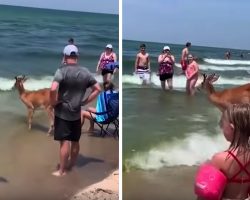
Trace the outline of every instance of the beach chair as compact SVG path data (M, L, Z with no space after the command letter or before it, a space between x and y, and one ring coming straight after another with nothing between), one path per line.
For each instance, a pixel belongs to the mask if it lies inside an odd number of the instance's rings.
M119 112L119 93L116 91L107 90L109 91L105 91L98 95L97 99L96 112L90 112L91 117L95 124L97 124L101 129L100 136L111 135L118 138L119 136L119 118L118 120ZM114 129L112 133L109 129L110 125L113 125Z

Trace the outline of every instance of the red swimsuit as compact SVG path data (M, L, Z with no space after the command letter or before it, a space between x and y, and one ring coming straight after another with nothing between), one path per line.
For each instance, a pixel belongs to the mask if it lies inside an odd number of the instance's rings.
M227 152L234 158L234 159L238 164L240 167L239 171L233 176L230 178L228 178L228 182L239 183L245 183L250 182L250 172L246 169L249 164L250 164L250 160L244 165L240 162L236 156L230 151ZM248 175L248 178L244 178L243 180L243 178L241 179L236 177L243 171Z

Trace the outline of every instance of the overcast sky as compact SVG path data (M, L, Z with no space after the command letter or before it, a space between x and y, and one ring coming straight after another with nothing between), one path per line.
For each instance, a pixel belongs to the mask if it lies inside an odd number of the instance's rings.
M194 45L205 46L220 47L233 48L250 49L250 1L246 0L211 0L207 1L203 0L123 0L123 39L160 42L166 43L183 44L190 40Z
M72 1L66 0L0 0L0 4L12 5L23 6L34 7L43 8L60 9L65 10L82 11L100 13L118 14L119 12L118 5L120 0L70 0Z

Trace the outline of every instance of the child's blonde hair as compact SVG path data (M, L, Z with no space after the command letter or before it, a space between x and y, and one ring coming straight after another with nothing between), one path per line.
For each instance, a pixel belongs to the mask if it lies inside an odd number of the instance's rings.
M223 113L223 119L227 120L229 123L233 124L234 128L234 134L233 139L230 145L229 150L236 150L239 146L243 151L250 150L250 104L233 104L228 107Z

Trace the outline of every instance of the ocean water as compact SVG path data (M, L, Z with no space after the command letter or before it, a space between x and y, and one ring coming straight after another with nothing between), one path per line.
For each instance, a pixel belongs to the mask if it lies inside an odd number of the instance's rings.
M1 34L0 41L0 112L0 150L1 180L6 180L6 184L1 182L1 199L17 199L21 198L28 199L68 199L69 195L88 185L105 177L105 173L109 173L115 167L115 161L113 154L110 154L102 149L103 145L107 144L111 149L118 149L118 143L108 138L93 138L86 136L80 141L82 146L84 167L78 169L61 182L51 175L51 172L55 170L56 162L58 162L58 143L54 142L52 137L46 137L48 122L46 113L42 111L38 111L34 113L32 130L28 131L26 119L27 113L27 109L20 100L17 90L13 89L14 83L14 77L18 75L25 75L29 78L24 84L25 89L30 90L37 90L43 88L50 87L55 71L60 65L62 58L62 52L70 37L75 38L75 43L79 49L79 64L88 68L100 83L102 83L102 76L95 74L96 64L107 43L112 43L114 50L118 56L118 15L101 14L30 8L0 5L0 15L1 23L0 30ZM118 80L119 74L117 73L114 78L115 85L118 87ZM100 151L96 148L89 148L89 145L96 145L100 147ZM109 155L105 159L105 154Z
M25 89L30 90L36 90L50 87L55 71L61 64L63 47L67 45L69 37L73 37L79 50L79 64L88 68L95 77L98 82L102 83L102 76L95 73L97 63L100 55L103 51L107 43L112 43L114 47L114 51L118 54L118 16L116 15L79 12L53 10L0 5L0 13L1 23L0 30L1 34L0 41L0 61L0 91L1 95L0 100L2 105L6 105L0 107L0 115L6 112L10 112L14 115L20 114L26 117L26 108L19 99L17 90L13 88L15 80L14 76L23 75L29 78L24 84ZM118 81L119 74L114 75L114 83L119 88ZM5 119L1 118L0 123Z
M181 70L180 62L181 51L184 45L169 44L161 43L145 42L150 55L152 72L152 84L145 86L141 85L141 81L133 75L135 57L140 45L144 41L131 41L125 40L123 43L123 112L123 169L126 177L126 172L160 170L165 167L175 167L184 165L191 166L196 165L210 158L215 152L226 149L228 146L218 125L220 115L220 111L208 101L207 96L205 91L198 91L194 97L188 97L185 93L185 85L186 79L184 75L178 75ZM229 49L193 46L189 50L194 56L198 57L198 62L201 73L209 74L214 73L220 75L219 80L214 83L215 90L220 90L227 88L235 87L249 82L250 70L250 56L247 50L241 50L231 49L232 56L231 60L224 60L224 53ZM172 53L176 59L175 74L173 78L173 84L174 90L170 92L163 92L160 87L160 81L156 73L158 68L157 59L164 45L169 45ZM239 58L242 52L244 56L243 59Z
M14 76L24 74L32 80L27 82L27 89L37 89L50 86L50 83L55 71L60 65L63 49L70 37L75 38L75 43L79 48L80 57L78 63L88 68L91 72L95 73L95 69L100 55L107 43L112 43L114 47L114 51L118 54L118 15L101 14L78 12L51 10L0 5L0 13L1 23L0 30L1 34L0 43L1 58L0 67L0 91L10 91L12 86ZM99 81L103 80L101 76L96 76Z

